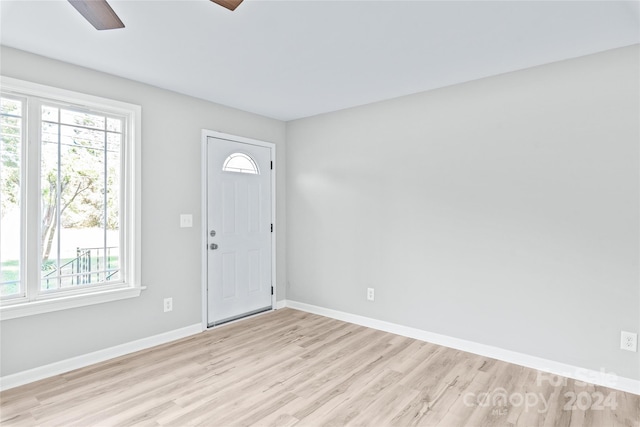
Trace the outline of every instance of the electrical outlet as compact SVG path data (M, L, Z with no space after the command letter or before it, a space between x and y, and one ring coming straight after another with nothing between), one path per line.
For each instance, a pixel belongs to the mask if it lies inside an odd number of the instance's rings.
M164 301L164 312L168 312L172 311L173 307L173 302L172 298L165 298Z
M193 227L193 216L190 214L180 214L180 227L183 228L188 228Z
M630 351L635 352L637 351L637 334L631 332L621 331L621 349Z
M367 300L372 301L374 301L375 297L374 288L367 288Z

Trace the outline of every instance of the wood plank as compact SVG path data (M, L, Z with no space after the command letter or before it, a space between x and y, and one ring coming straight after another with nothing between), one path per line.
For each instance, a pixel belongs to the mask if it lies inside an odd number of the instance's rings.
M175 426L179 425L272 426L461 426L613 426L640 427L640 396L559 377L559 385L540 380L540 374L535 370L291 309L283 309L220 327L189 337L0 393L0 423L4 426L61 425ZM572 395L577 398L573 406L568 403Z

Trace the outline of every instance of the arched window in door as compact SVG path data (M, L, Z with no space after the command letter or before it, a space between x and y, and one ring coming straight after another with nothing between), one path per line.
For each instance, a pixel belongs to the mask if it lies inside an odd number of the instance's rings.
M223 171L232 172L244 173L251 174L260 174L256 162L249 156L242 153L234 153L229 156L225 159L223 166Z

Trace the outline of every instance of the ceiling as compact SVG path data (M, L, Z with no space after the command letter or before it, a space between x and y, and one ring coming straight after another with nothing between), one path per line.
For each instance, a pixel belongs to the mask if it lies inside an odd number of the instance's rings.
M323 1L290 0L286 1L246 0L233 13L206 0L168 0L109 1L127 28L98 32L66 1L1 0L0 5L0 44L124 77L262 115L286 121L337 110L629 45L640 42L640 2L592 1Z

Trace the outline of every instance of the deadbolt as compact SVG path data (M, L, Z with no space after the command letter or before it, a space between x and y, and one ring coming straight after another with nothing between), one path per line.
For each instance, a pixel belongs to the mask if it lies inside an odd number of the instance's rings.
M210 232L210 236L213 237L217 234L216 233L215 230L211 230Z

